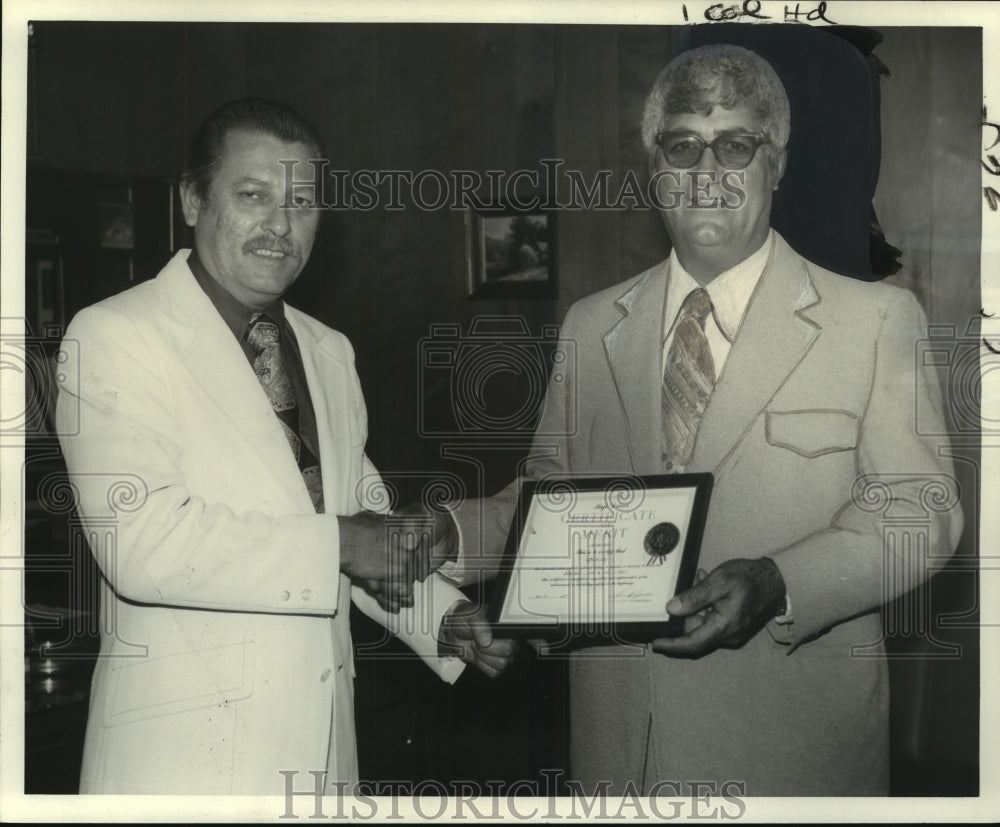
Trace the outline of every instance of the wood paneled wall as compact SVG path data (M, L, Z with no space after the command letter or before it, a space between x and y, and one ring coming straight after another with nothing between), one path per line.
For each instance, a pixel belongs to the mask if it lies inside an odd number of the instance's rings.
M37 23L33 62L37 86L37 161L69 169L167 177L178 175L196 125L213 107L228 99L252 94L285 100L306 114L326 136L332 167L342 169L530 169L551 154L588 176L609 168L618 182L629 169L643 179L647 163L637 135L642 103L655 76L671 56L671 31L663 27L425 25L73 24ZM419 400L427 393L448 394L423 385L419 346L435 323L467 324L478 314L510 314L522 317L532 332L559 320L573 301L642 271L668 253L668 241L655 211L564 211L558 218L559 296L549 301L470 301L466 299L465 216L454 210L329 212L312 260L290 300L352 338L369 410L370 454L385 471L464 470L441 458L442 440L423 438L418 420ZM915 290L934 322L956 324L960 336L979 307L981 41L975 29L886 29L877 53L893 73L882 82L882 167L875 205L888 241L901 249L904 269L894 280ZM915 756L934 744L939 758L961 764L975 729L975 678L966 662L937 672L937 689L910 698L928 722L912 745ZM968 514L964 553L976 554L977 448L969 445L959 456ZM496 489L510 478L519 448L491 459L487 478L469 475L470 493ZM552 95L522 106L546 65L551 65ZM967 596L967 583L949 589L957 609ZM901 685L926 679L910 673Z
M974 560L979 553L980 463L979 435L968 424L979 421L978 356L980 348L975 324L981 305L980 276L980 245L983 196L980 170L982 86L982 30L971 28L886 28L876 52L893 73L882 82L882 165L875 203L887 240L902 250L903 269L891 280L909 288L921 299L930 323L953 329L952 364L942 371L950 419L958 435L950 440L962 491L965 526L957 560ZM934 627L938 638L961 647L959 656L931 665L923 658L894 663L894 711L919 724L896 734L901 756L939 766L939 777L924 779L930 786L974 761L979 729L978 587L974 574L947 568L932 584L936 612L955 616ZM937 348L949 348L947 333Z

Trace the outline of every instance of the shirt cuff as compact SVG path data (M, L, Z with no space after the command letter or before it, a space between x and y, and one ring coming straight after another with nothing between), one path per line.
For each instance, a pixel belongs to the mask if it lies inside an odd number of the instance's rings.
M454 683L464 670L465 664L460 658L453 656L440 657L438 643L442 618L465 596L450 583L432 574L423 582L415 581L413 592L414 602L411 607L403 608L397 613L390 613L381 608L376 599L356 585L352 589L353 600L360 610L405 642L440 678L449 683Z
M791 600L788 594L786 592L785 599L784 608L782 612L773 618L773 621L778 624L784 626L792 624L794 619Z
M465 552L463 534L454 508L446 506L450 515L458 537L457 548L457 553L454 559L446 561L437 569L437 573L457 585L462 584L464 577L464 570Z

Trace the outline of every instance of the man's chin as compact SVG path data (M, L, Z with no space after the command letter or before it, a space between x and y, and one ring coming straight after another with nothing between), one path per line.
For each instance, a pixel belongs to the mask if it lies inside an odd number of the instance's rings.
M272 303L280 299L290 288L296 279L298 273L276 273L258 269L255 276L249 282L257 296L262 300L269 300L268 303Z
M682 223L678 222L672 227L668 223L667 228L672 238L684 238L689 245L704 247L715 247L729 242L732 238L732 231L724 217L717 217L705 214L701 215L693 215L689 212L686 216L689 220Z
M714 248L728 243L731 239L731 234L726 231L724 227L712 224L696 228L694 231L688 234L689 242L693 245L699 247L709 247Z

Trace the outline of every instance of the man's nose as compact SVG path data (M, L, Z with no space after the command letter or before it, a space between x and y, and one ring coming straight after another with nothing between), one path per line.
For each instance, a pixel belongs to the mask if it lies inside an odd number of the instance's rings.
M290 222L288 214L288 210L277 204L272 207L263 224L263 228L282 238L290 232Z
M718 157L715 148L710 144L705 146L702 156L698 165L700 169L716 174L725 169Z

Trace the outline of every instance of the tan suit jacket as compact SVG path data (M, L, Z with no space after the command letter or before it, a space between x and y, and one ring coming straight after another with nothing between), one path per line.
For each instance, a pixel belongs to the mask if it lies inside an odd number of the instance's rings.
M462 594L442 581L417 590L415 609L390 619L341 573L337 515L350 515L379 500L379 476L364 453L368 419L347 338L290 307L285 308L300 349L317 422L326 514L317 515L279 422L238 342L195 280L181 250L156 278L80 312L65 335L74 342L57 410L63 449L91 547L103 573L101 654L93 678L81 782L83 793L284 794L286 771L296 772L294 789L312 789L310 771L330 769L330 780L357 780L349 606L352 596L362 610L396 629L444 678L454 681L463 666L454 658L438 659L435 636L442 614Z
M771 556L784 576L795 619L790 626L769 625L740 649L720 649L699 659L672 658L626 646L586 649L570 662L571 778L651 789L657 781L741 782L749 795L882 795L888 790L888 680L877 607L928 574L914 562L920 554L944 561L956 547L962 522L946 443L919 435L944 433L937 376L918 364L916 342L927 334L924 315L911 293L884 285L863 283L823 270L799 256L776 233L774 246L702 421L689 471L714 473L715 483L699 564L708 571L729 559ZM569 309L561 334L568 366L561 381L550 383L528 470L534 476L561 472L663 474L660 361L664 298L669 275L666 261L622 284L585 298ZM467 554L500 555L512 512L514 485L493 499L465 504L458 513ZM470 568L491 569L496 559L470 560ZM906 554L895 542L915 544Z

